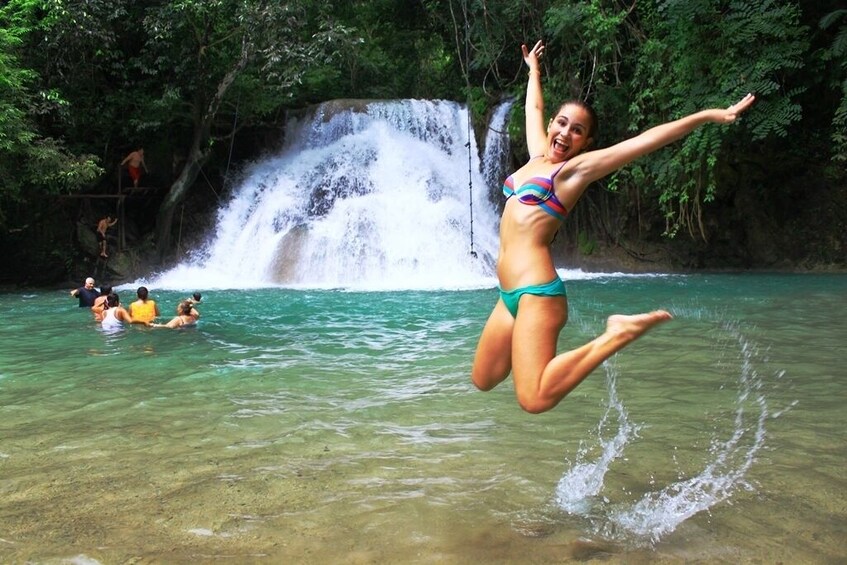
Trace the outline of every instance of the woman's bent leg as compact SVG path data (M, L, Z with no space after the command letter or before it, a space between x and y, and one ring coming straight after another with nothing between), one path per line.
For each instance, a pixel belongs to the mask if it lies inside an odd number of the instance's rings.
M475 355L472 371L472 381L477 388L484 391L490 390L508 377L512 367L512 358L511 354L514 320L502 301L498 300L482 331Z
M514 375L518 400L522 408L531 413L539 413L552 409L604 361L655 326L672 318L668 312L660 310L648 313L628 316L615 315L608 318L605 332L587 344L554 357L549 354L551 329L535 320L536 341L543 343L543 349L537 346L530 348L541 358L533 360L522 352L518 353L519 339L528 339L533 333L532 328L523 329L520 322L515 330ZM540 368L540 360L548 361Z
M512 365L514 385L518 401L522 408L529 412L540 412L552 408L555 404L543 409L541 404L545 395L541 387L541 377L547 366L556 356L558 337L567 320L568 312L567 298L563 297L545 297L533 295L525 295L521 297L518 315L512 340Z

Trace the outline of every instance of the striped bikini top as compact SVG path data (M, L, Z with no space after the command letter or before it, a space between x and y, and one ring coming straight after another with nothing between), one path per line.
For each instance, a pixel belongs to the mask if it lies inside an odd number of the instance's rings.
M522 204L539 206L546 212L560 221L564 220L567 215L568 211L557 198L553 189L553 179L566 163L562 163L548 178L537 176L531 178L515 190L513 176L509 176L505 181L503 187L503 193L508 198L515 195Z

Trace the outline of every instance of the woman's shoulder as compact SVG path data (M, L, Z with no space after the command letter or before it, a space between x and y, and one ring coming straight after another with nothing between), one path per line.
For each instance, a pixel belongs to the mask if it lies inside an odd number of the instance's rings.
M525 163L514 172L517 173L527 173L533 174L541 171L545 171L554 163L544 155L533 156Z

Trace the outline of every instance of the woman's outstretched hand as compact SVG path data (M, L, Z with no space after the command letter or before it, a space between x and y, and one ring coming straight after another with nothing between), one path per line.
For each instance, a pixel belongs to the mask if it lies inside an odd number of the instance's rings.
M739 115L748 109L755 102L755 97L752 93L748 93L744 98L737 103L723 110L719 110L719 115L717 121L721 123L730 123L735 122Z
M543 55L544 47L543 42L539 40L530 51L524 43L521 47L523 58L530 71L540 71L539 64L539 58Z

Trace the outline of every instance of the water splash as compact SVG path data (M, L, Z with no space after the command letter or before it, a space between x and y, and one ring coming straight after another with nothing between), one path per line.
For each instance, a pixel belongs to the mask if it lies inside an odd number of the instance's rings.
M236 288L278 286L321 288L348 288L368 290L476 288L494 286L498 217L480 170L476 139L468 138L466 109L459 104L443 101L403 100L352 104L342 109L338 102L321 105L314 115L290 122L288 142L281 152L248 168L231 201L219 211L213 237L207 247L185 264L160 276L153 284L158 288ZM474 245L478 260L469 255L470 229L468 174L473 188Z
M625 447L637 434L639 427L629 421L626 410L618 398L616 389L617 371L610 361L603 365L606 371L608 400L606 409L597 427L598 442L601 452L595 461L589 460L590 447L586 442L582 442L576 458L576 462L559 480L556 491L556 500L559 507L573 514L587 514L592 506L592 501L602 490L605 476L611 463L622 455ZM617 414L617 431L611 439L603 439L603 435L613 414Z
M564 474L557 488L558 507L593 520L595 533L607 539L630 542L639 545L655 544L689 518L729 499L739 488L753 489L745 479L765 441L765 423L770 414L767 401L762 391L762 380L754 365L758 355L757 348L746 339L737 327L726 325L725 331L737 344L740 357L738 372L738 395L736 399L732 435L727 439L713 438L709 452L711 459L698 475L675 482L655 492L648 492L637 502L612 504L606 499L596 499L603 489L604 478L611 462L621 456L626 445L638 432L628 420L614 389L615 375L609 371L609 399L607 411L600 423L600 429L604 428L610 411L618 412L618 432L611 441L599 440L603 453L594 461L586 460L587 449L581 448L576 464Z

